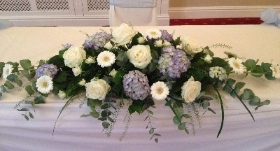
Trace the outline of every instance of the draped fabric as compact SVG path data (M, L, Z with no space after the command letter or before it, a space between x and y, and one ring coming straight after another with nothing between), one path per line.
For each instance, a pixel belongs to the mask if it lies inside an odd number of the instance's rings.
M130 24L134 26L148 26L157 25L157 0L110 0L109 20L110 26L118 26L122 23L125 23Z
M261 107L256 112L254 107L248 106L254 117L255 123L237 98L231 98L227 93L222 93L225 110L225 118L223 130L220 136L216 138L220 126L221 118L220 104L215 100L211 101L211 107L217 114L198 108L199 117L196 117L191 106L185 108L193 117L193 127L189 121L187 125L190 135L177 129L177 125L173 124L173 114L170 108L165 106L165 102L156 101L156 108L151 109L154 113L152 121L156 133L160 134L159 142L155 143L146 127L149 121L143 121L147 115L146 111L142 115L132 114L127 131L125 130L129 116L127 116L127 106L121 108L112 132L109 138L104 132L100 121L90 117L79 117L83 114L88 114L91 110L82 102L82 98L77 99L64 110L58 120L53 134L54 124L62 107L67 100L62 100L52 95L46 100L46 104L35 105L34 111L30 107L35 119L25 120L21 112L14 109L16 104L27 95L24 91L18 92L17 90L6 93L0 98L0 150L7 151L13 150L22 151L62 151L66 150L73 151L81 150L86 151L109 151L113 150L120 151L142 150L153 151L187 150L198 151L212 150L219 151L234 151L238 150L247 151L257 150L262 151L275 151L280 150L280 101L279 90L280 80L268 81L264 78L237 76L233 79L246 83L245 87L253 90L255 94L263 100L270 99L271 105ZM225 56L222 52L227 51L232 52L243 58L250 58L259 59L259 62L268 62L272 60L279 63L280 33L279 28L273 26L257 25L251 25L231 26L184 26L162 27L132 27L144 34L147 29L152 28L165 29L170 33L174 32L174 36L189 36L198 40L202 46L211 45L219 43L226 44L232 47L231 49L210 47L212 51L219 57ZM82 33L92 34L101 30L110 32L111 28L95 27L13 27L0 30L0 62L17 61L28 58L34 63L41 59L46 59L57 54L64 44L69 43L80 47L87 36ZM21 107L29 107L23 103ZM0 81L3 85L3 80Z

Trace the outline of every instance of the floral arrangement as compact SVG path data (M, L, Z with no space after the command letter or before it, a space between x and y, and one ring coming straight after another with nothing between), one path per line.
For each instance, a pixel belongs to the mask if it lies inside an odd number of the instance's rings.
M148 29L144 35L136 31L130 26L125 23L113 29L110 33L101 31L87 37L82 47L74 46L70 44L66 44L58 54L46 60L39 60L38 66L32 65L31 61L27 59L16 62L0 62L0 73L5 81L0 87L0 97L5 92L16 88L25 89L28 95L18 103L15 107L18 111L24 112L23 116L28 120L34 117L30 108L37 104L44 103L46 98L52 93L67 101L59 113L58 118L64 109L77 98L84 97L83 101L91 109L90 113L81 115L81 117L91 116L100 120L106 133L110 135L117 118L120 108L127 105L129 114L148 112L148 115L145 120L150 119L154 113L149 108L156 107L154 101L166 101L166 106L171 109L174 114L173 122L179 129L189 133L186 120L192 120L190 115L184 110L184 106L191 106L196 113L199 107L215 113L210 107L211 100L215 99L219 101L222 113L221 125L217 137L219 136L223 127L224 119L224 108L223 101L220 91L224 91L233 97L238 99L252 117L254 119L246 104L252 105L257 109L263 105L267 105L271 102L267 100L262 101L252 90L244 87L246 83L237 81L229 77L232 74L238 74L251 75L257 77L265 76L269 80L274 80L280 77L280 66L275 63L258 63L258 60L250 59L244 60L240 58L235 54L229 52L225 52L225 58L215 57L213 52L209 49L213 47L231 47L224 44L218 44L211 46L201 47L196 40L186 36L182 36L176 38L166 30L152 29ZM149 132L157 143L160 134L156 133L154 127L148 124ZM29 108L19 106L24 103L30 104Z

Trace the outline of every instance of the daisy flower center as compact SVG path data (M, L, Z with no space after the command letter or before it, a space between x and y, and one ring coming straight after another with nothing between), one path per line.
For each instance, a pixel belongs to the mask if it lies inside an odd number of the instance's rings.
M8 75L10 73L8 68L5 73Z
M233 62L234 67L238 69L240 69L240 64L236 62Z
M111 59L107 56L106 56L102 59L106 62L109 62L110 60Z
M149 33L153 36L157 36L157 32L152 31L152 32Z
M156 90L157 94L162 94L163 93L163 89L161 88L157 88Z
M43 82L42 85L45 89L46 88L48 87L48 82Z

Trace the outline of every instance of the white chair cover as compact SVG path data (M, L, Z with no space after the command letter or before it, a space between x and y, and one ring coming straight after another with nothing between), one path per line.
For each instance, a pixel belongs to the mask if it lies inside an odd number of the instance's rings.
M155 0L110 0L109 20L110 26L118 26L122 23L125 23L130 24L133 26L156 26L157 24L157 9L156 5L157 1Z

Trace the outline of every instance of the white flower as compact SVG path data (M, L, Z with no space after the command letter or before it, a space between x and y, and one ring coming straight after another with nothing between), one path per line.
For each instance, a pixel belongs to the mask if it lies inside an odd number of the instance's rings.
M3 74L2 74L4 79L7 80L7 77L12 73L13 67L11 64L5 64L3 68Z
M198 81L194 81L194 79L192 76L190 79L183 84L181 94L182 97L185 101L187 103L193 102L198 95L200 94L201 88L201 83Z
M163 46L167 47L165 46L171 46L171 43L165 40L164 39Z
M80 65L86 57L86 53L84 49L80 47L72 46L65 52L64 52L63 56L65 65L71 68L73 68Z
M273 65L269 68L272 70L272 76L276 78L280 78L280 66L278 64L274 63L271 64Z
M213 67L212 66L209 70L209 76L212 78L219 78L219 80L226 80L227 78L226 70L224 68L217 66Z
M46 94L50 92L53 88L53 82L51 77L49 76L44 75L37 79L36 84L36 88L37 86L38 91L44 94Z
M169 89L165 83L160 81L159 81L155 83L151 86L151 93L152 97L156 100L162 100L166 99L169 94Z
M211 63L213 58L212 58L208 53L204 59L205 62L210 63Z
M186 37L188 36L184 37L181 37L182 45L183 50L185 50L187 54L192 55L196 54L197 53L202 51L202 48L196 40L190 37Z
M109 74L110 76L115 77L115 76L117 72L117 70L113 69Z
M139 37L137 40L139 44L143 44L145 41L146 40L142 37Z
M109 51L104 51L100 53L97 57L97 61L98 65L100 65L102 67L108 67L115 63L116 58L115 54Z
M127 51L127 55L131 63L136 67L140 69L143 69L151 62L152 58L150 50L150 47L147 45L138 45L134 46L130 49Z
M110 86L106 81L102 79L97 79L99 80L93 80L90 82L85 84L86 90L86 94L87 98L102 100L104 100L111 87Z
M155 46L158 47L162 47L163 46L162 41L163 40L156 40L154 43Z
M73 68L72 69L74 76L77 76L81 74L81 72L82 72L80 67L78 66L77 66Z
M59 90L58 96L60 97L58 98L64 99L66 97L66 93L63 91Z
M242 74L246 71L246 67L242 64L242 60L238 58L229 58L228 62L231 68L233 68L233 71L238 74Z
M84 86L86 82L83 78L78 84L82 86Z
M157 39L161 37L162 35L161 31L158 29L151 28L147 30L146 33L147 37L150 39Z
M85 61L85 63L90 64L97 62L95 61L95 57L89 56Z
M126 24L122 23L121 25L113 30L112 33L113 38L112 41L118 45L124 45L130 42L131 40L137 32L133 30L134 29Z
M108 42L104 45L104 48L108 49L109 51L113 46L110 41Z

